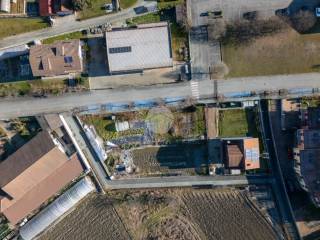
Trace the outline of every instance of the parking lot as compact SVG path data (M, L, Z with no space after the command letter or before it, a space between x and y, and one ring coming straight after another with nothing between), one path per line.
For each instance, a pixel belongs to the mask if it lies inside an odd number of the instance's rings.
M201 17L200 14L210 11L222 11L222 16L228 21L238 20L238 19L242 18L243 14L247 12L258 11L260 17L269 17L274 15L276 9L282 9L288 7L294 0L187 0L188 12L188 16L192 22L192 26L207 25L208 22L207 17ZM298 1L302 2L302 0L297 1Z

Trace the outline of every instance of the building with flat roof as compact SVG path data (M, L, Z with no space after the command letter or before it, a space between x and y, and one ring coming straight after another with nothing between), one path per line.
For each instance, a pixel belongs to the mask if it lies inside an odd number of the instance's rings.
M42 131L36 136L1 163L0 164L0 187L2 198L0 201L0 212L4 214L11 224L15 225L39 207L46 201L83 172L83 168L77 154L72 154L69 158L65 153L61 147L56 144L52 136L46 131Z
M145 69L150 69L168 67L173 67L171 44L170 29L167 22L160 22L162 23L137 25L137 28L115 29L105 34L107 54L107 65L109 73L112 74L135 72L143 71Z
M260 159L259 138L252 138L237 138L223 139L224 159L224 163L226 168L231 169L250 170L255 169L260 169Z
M319 172L320 164L320 129L300 129L296 131L296 141L295 146L293 150L294 158L294 168L296 173L297 179L300 185L304 190L308 192L311 199L316 206L320 207L320 170Z
M67 75L70 73L81 73L83 68L81 45L80 40L69 40L65 41L56 41L55 43L51 44L35 45L30 48L30 55L29 59L33 75L37 77L47 77L63 75Z

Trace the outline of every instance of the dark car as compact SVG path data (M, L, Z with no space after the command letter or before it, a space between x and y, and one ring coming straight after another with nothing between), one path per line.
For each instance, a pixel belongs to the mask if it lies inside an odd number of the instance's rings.
M209 11L207 12L201 13L200 15L201 17L208 16L215 18L221 18L222 16L222 11Z
M257 18L257 11L253 11L251 12L247 12L243 14L243 18L247 20L251 20L249 21L254 20Z
M285 9L280 9L276 11L276 15L279 16L289 16L290 15L290 11L289 8L283 8Z

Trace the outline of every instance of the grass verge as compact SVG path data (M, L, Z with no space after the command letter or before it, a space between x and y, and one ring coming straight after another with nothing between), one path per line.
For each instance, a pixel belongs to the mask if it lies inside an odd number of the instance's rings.
M14 35L18 34L32 31L37 30L48 27L50 25L41 18L2 18L4 19L0 19L0 39L3 38Z
M136 4L137 0L120 0L120 7L121 9L125 9L131 7Z
M45 44L51 44L55 42L55 41L62 40L63 40L80 39L84 37L85 36L81 33L83 32L77 31L78 32L74 32L70 33L57 36L49 38L42 40L42 43Z

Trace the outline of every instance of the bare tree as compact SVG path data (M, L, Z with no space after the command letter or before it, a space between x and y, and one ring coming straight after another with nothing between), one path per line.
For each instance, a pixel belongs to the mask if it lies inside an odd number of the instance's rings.
M221 63L218 63L212 66L210 70L210 75L212 79L222 79L229 73L229 69L227 65L223 62L219 62Z
M313 12L308 10L301 10L294 14L293 17L289 20L291 20L292 27L296 29L297 31L301 33L306 32L312 28L315 24L316 22L316 18Z
M278 18L272 18L267 20L258 20L254 21L242 20L233 23L227 26L225 37L222 38L222 41L226 43L239 44L246 43L251 41L257 38L269 35L272 35L280 32L289 26L282 20Z
M208 36L209 40L213 41L214 40L219 40L225 36L226 34L227 26L223 18L219 18L215 19L209 19L208 26Z

